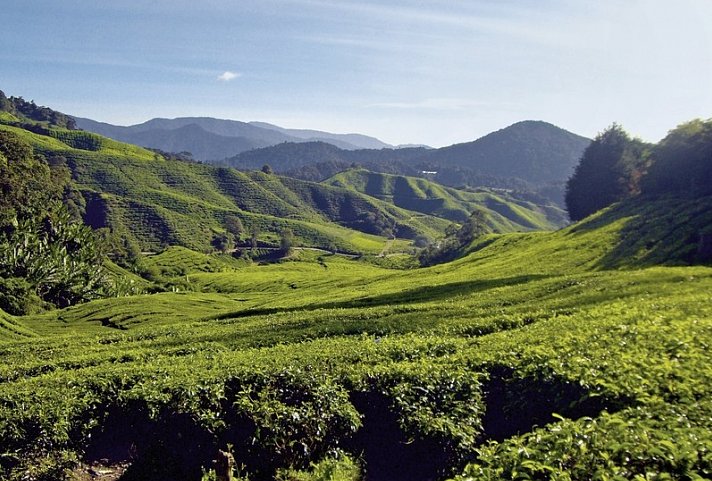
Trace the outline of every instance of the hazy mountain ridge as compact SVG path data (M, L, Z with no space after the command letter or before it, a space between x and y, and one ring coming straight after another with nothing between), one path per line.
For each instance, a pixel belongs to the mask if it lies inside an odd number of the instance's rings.
M192 153L197 160L206 161L214 161L226 158L251 149L270 146L285 142L324 141L346 150L391 147L375 138L359 134L338 134L313 130L287 129L271 124L260 122L245 122L204 117L182 117L173 119L157 118L138 124L127 126L120 126L79 117L73 117L79 128L121 141L167 151L187 151ZM184 138L178 130L194 126L190 136Z
M428 152L421 160L425 163L437 168L444 166L456 166L468 168L490 175L505 177L517 177L533 183L552 182L566 180L571 174L591 140L565 130L547 122L526 120L484 136L472 142L457 144Z
M372 171L402 175L426 177L439 183L454 187L483 186L533 192L563 205L563 185L573 171L590 140L545 122L537 121L523 121L485 136L475 141L437 149L419 147L371 150L346 150L318 142L286 143L244 152L225 160L223 164L242 169L257 169L266 164L277 172L307 180L322 181L350 167L357 165Z

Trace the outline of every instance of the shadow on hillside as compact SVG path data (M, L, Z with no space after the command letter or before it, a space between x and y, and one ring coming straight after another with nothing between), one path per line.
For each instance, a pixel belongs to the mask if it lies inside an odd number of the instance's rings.
M510 437L522 434L557 421L553 414L573 419L584 417L595 417L603 411L615 412L631 404L631 399L601 395L593 396L581 385L554 375L537 374L519 378L511 367L495 366L490 369L490 379L482 385L486 409L482 421L482 434L481 441L491 440L502 441Z
M545 375L537 373L527 376L517 376L512 368L501 366L492 366L489 371L489 379L481 385L484 404L480 435L472 446L458 448L449 437L420 436L405 432L402 427L403 423L392 399L381 391L351 392L351 402L362 416L362 426L353 437L342 442L342 447L364 461L365 467L365 481L436 481L448 478L461 471L467 463L475 459L477 446L492 440L500 441L558 421L557 415L572 419L598 416L602 411L615 412L629 405L632 400L601 395L594 396L580 385L552 374ZM475 399L462 399L462 402L479 402Z
M712 264L712 198L695 199L680 197L663 197L661 198L638 198L615 205L608 211L601 215L572 227L568 235L587 233L625 219L625 223L619 232L618 238L613 248L596 263L596 268L607 269L661 265Z
M338 302L311 304L290 308L259 308L227 313L211 318L217 320L233 319L286 312L308 311L322 309L356 308L373 307L423 302L438 301L460 295L466 295L491 289L522 284L548 277L544 275L527 275L496 279L464 281L432 286L423 286L393 293Z

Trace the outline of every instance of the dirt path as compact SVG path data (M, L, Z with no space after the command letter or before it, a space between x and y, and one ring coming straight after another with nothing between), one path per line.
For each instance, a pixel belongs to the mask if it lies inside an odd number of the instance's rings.
M387 240L382 250L378 255L378 257L386 257L386 254L391 247L395 239L396 238L392 238Z

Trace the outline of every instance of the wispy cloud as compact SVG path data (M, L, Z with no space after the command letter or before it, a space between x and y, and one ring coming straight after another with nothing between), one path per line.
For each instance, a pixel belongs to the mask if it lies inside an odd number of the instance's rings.
M223 82L228 82L233 80L241 76L241 74L239 73L229 71L225 71L217 77L217 80Z

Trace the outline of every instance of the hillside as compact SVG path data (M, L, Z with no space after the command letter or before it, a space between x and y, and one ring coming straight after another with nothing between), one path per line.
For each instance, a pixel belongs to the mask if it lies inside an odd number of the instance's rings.
M459 222L465 221L473 211L479 210L485 213L491 228L497 232L534 229L547 230L564 226L567 222L566 212L553 205L542 206L514 197L509 192L484 189L474 192L465 191L443 186L423 178L401 176L372 172L362 169L352 169L336 175L323 182L330 185L347 188L391 203L402 208Z
M316 479L323 470L351 474L338 479L440 480L459 475L462 480L565 477L582 481L592 476L628 479L647 476L693 479L705 476L712 467L707 455L712 438L712 372L708 362L712 328L709 298L712 276L710 267L660 267L660 261L685 264L686 253L699 248L693 237L678 232L685 224L691 231L712 222L712 199L666 198L628 201L558 232L509 234L480 239L467 256L451 263L402 273L336 257L302 259L268 266L225 266L212 272L199 267L188 270L189 291L97 301L40 316L19 318L14 322L36 335L33 339L0 342L5 362L0 370L0 444L9 456L0 457L0 475L11 480L36 472L53 479L86 476L91 470L125 475L123 479L198 479L222 450L230 449L251 480ZM644 242L633 246L628 231L645 225ZM160 260L167 273L172 259L186 259L185 253ZM666 241L679 236L688 240L677 245Z
M45 135L9 125L0 125L0 129L11 131L22 137L46 157L63 157L71 170L74 181L86 202L84 217L89 224L96 228L106 227L135 239L144 250L155 250L167 245L182 245L200 250L209 249L213 236L223 231L226 215L236 215L243 221L246 236L255 229L264 241L275 245L282 229L289 228L294 232L299 243L306 246L334 247L347 252L381 252L384 240L373 235L397 235L408 238L418 235L436 236L447 226L447 221L429 216L416 216L412 213L353 191L255 172L243 173L229 169L176 160L167 160L153 152L81 131L47 130ZM361 230L362 235L347 228Z
M324 141L345 149L388 147L385 143L371 137L355 134L336 134L312 130L285 129L275 125L258 122L244 122L203 117L187 117L172 119L155 118L143 123L129 126L118 126L78 117L73 117L79 128L121 141L171 152L190 151L196 160L207 161L214 161L223 159L251 149L279 144L285 142ZM185 136L180 132L186 133L186 128L189 135Z
M372 171L411 176L425 176L439 183L450 186L491 187L533 192L563 205L563 184L570 175L590 140L571 133L545 122L524 121L487 135L473 142L458 144L438 149L414 148L370 150L345 150L318 142L286 143L245 152L224 160L223 164L242 169L256 169L267 163L277 172L300 178L319 181L324 180L355 164Z
M434 170L443 167L460 167L470 169L484 174L501 177L517 177L532 183L545 183L565 180L571 175L590 139L582 137L548 123L539 121L523 121L487 135L472 142L453 145L428 152L419 160Z

